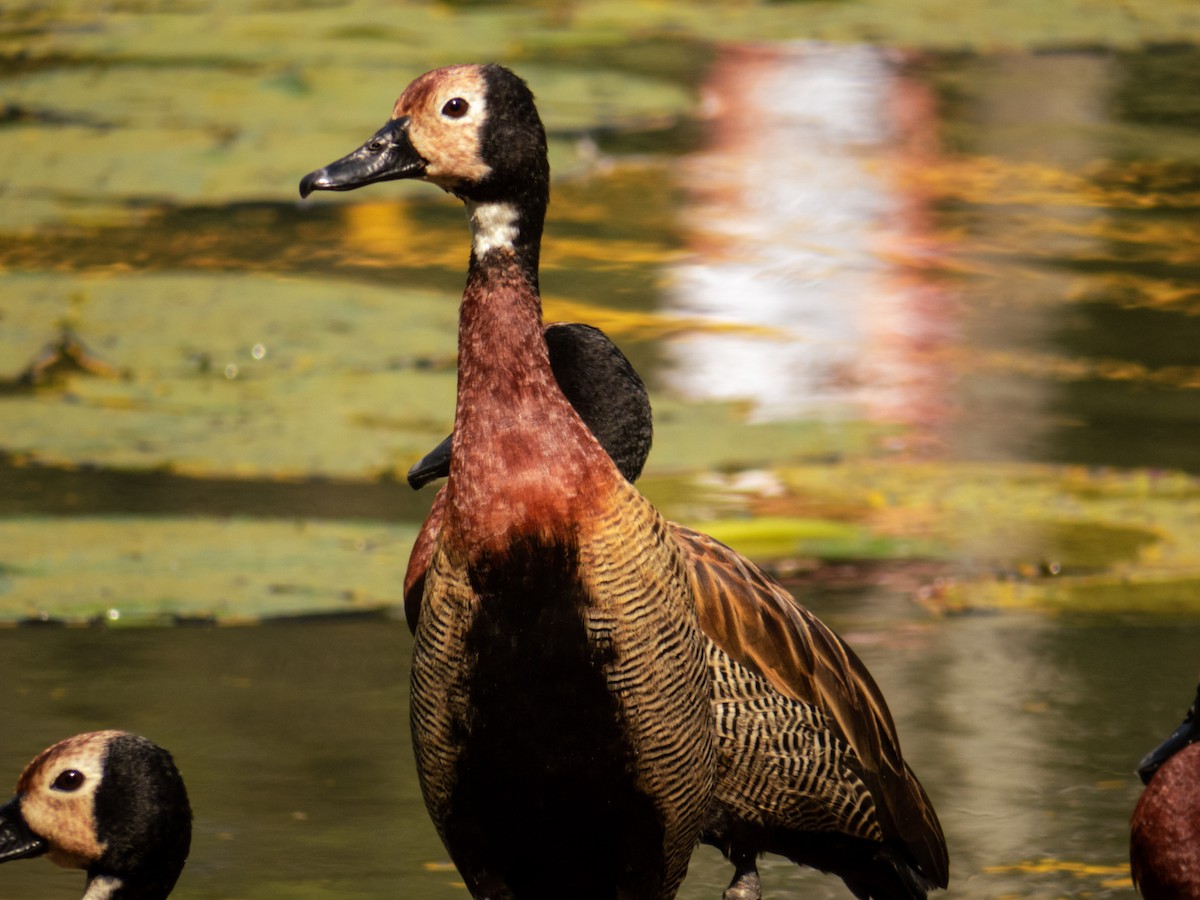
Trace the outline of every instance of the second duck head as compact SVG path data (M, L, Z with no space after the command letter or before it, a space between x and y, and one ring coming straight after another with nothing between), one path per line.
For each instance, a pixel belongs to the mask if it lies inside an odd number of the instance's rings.
M78 735L48 747L30 762L17 782L16 796L0 808L0 862L43 855L61 866L87 870L87 897L117 900L162 900L170 894L184 866L190 848L192 816L184 783L169 752L143 737L119 731L101 731Z

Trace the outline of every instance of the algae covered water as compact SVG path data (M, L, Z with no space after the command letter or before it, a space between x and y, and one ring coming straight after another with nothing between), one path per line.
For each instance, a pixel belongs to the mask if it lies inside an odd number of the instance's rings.
M1139 789L1132 767L1183 715L1200 667L1200 342L1196 338L1200 125L1195 22L1161 4L1127 4L1119 22L1084 7L1009 22L989 5L889 4L718 4L703 17L686 4L382 4L354 3L15 4L0 28L0 598L0 779L65 734L103 726L141 730L176 753L197 812L195 844L179 897L464 897L420 802L407 734L407 630L395 615L407 553L433 494L409 492L403 472L448 432L455 395L455 319L468 245L461 209L426 186L394 186L300 203L297 179L375 131L410 78L445 62L494 59L515 67L534 87L549 133L554 184L541 273L547 318L592 322L619 342L651 387L656 441L641 487L670 517L708 530L765 564L859 650L889 698L907 756L936 803L951 849L951 897L1132 897L1125 862L1126 823ZM0 898L77 896L78 876L35 862L0 867ZM846 896L832 880L768 859L766 896ZM681 897L716 897L730 873L714 851L699 850Z

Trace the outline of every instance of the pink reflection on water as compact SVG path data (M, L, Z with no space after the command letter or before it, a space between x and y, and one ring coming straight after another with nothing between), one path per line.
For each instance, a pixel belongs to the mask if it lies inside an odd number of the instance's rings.
M703 89L710 121L708 146L684 161L683 176L691 198L686 210L694 255L674 270L666 305L681 314L750 323L774 329L779 339L734 334L689 336L669 344L667 379L673 388L690 399L746 401L756 421L841 414L934 427L948 418L950 373L945 348L955 335L953 297L926 274L940 256L923 199L906 188L905 167L933 162L933 102L927 88L901 73L897 56L877 47L800 44L731 47L715 64Z

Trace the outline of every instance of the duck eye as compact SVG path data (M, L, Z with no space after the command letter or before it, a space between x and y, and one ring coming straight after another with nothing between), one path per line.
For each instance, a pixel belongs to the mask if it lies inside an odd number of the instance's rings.
M51 787L55 790L69 792L77 790L85 782L85 777L83 773L77 770L71 769L64 771L57 776Z
M461 98L456 97L446 102L442 110L442 114L451 118L461 118L466 114L469 108L468 102Z

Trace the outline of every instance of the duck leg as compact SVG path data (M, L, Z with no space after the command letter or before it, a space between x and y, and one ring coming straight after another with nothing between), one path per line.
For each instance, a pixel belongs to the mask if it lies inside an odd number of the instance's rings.
M761 885L760 878L756 865L756 854L752 851L738 851L730 854L729 858L735 867L735 874L729 886L723 893L723 900L761 900Z

